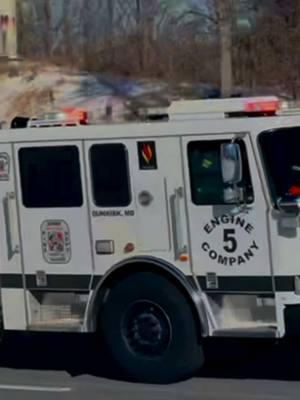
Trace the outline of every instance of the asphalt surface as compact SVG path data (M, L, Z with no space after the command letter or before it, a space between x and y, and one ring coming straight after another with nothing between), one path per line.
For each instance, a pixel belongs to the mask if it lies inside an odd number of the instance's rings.
M190 380L170 385L148 385L125 382L113 365L108 364L108 359L104 349L95 350L95 338L72 335L17 335L11 334L5 339L0 347L0 399L7 400L97 400L117 400L121 399L136 400L167 400L171 399L204 400L298 400L300 396L300 343L290 341L279 344L261 341L252 342L244 341L239 343L228 341L208 342L205 346L206 355L210 361L205 368Z

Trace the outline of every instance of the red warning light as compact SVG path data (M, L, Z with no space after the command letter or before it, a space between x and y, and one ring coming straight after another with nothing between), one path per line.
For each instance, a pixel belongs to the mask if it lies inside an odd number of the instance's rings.
M62 110L67 116L68 119L78 122L81 125L87 125L88 123L88 115L87 111L74 108L67 108Z
M245 104L245 111L248 113L259 113L266 114L271 115L269 114L275 115L276 113L280 108L280 101L278 100L268 100L266 101L262 100L258 101L254 101L248 100Z
M292 185L288 191L288 194L293 197L300 197L300 187L297 185L293 185L293 187Z

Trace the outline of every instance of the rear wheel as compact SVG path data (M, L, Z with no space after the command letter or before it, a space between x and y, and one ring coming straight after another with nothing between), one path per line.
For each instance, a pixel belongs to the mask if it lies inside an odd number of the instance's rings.
M202 366L204 360L202 350L197 340L197 332L191 306L183 293L166 278L150 272L140 272L126 278L114 286L110 291L107 299L99 314L99 325L106 343L113 358L128 379L138 381L163 383L177 381L191 376L196 370Z

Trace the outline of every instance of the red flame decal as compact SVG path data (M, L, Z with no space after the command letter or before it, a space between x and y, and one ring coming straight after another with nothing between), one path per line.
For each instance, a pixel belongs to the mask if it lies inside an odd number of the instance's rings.
M150 163L153 157L153 153L150 145L144 144L142 150L142 155L147 164L151 164Z

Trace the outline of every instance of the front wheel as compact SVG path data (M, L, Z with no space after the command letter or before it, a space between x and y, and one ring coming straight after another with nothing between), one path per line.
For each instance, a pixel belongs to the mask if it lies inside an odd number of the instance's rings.
M197 332L191 306L182 292L167 279L159 275L149 272L140 272L126 278L115 285L110 291L108 297L99 314L99 328L102 332L106 344L113 358L128 379L137 381L157 383L166 383L180 380L192 376L195 371L202 366L204 359L201 347L197 340Z

